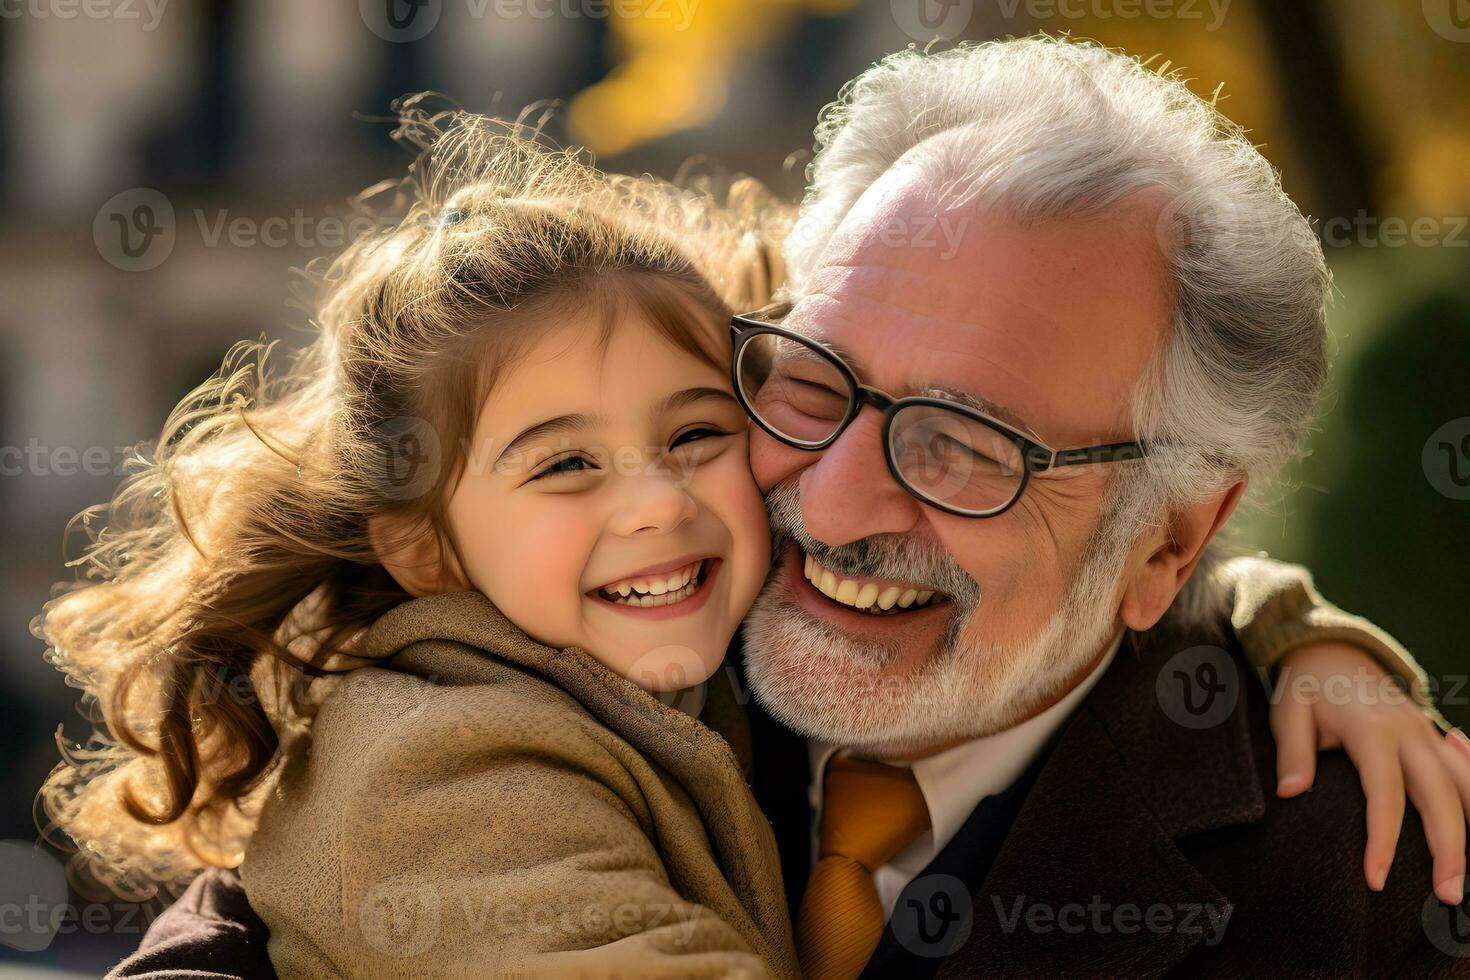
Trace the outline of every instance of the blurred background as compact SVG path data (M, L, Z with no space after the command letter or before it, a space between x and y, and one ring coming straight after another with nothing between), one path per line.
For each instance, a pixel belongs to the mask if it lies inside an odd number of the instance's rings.
M264 335L294 345L304 334L290 270L339 247L351 230L345 200L370 183L401 175L408 156L388 139L387 107L403 93L435 89L473 110L512 113L539 99L563 100L554 132L594 150L605 167L670 176L700 157L760 177L789 198L799 194L817 111L871 62L906 45L1052 31L1094 38L1184 69L1195 88L1251 130L1296 200L1317 219L1336 279L1333 377L1311 454L1237 531L1241 544L1310 565L1328 598L1381 624L1407 644L1435 676L1447 716L1470 723L1470 571L1470 1L1454 0L352 0L0 0L0 507L5 537L0 546L0 748L0 974L95 975L135 947L154 909L65 897L58 860L34 849L33 794L56 759L55 730L64 719L73 738L87 729L27 625L67 570L61 532L71 515L111 496L130 445L153 438L174 402L216 369L231 341ZM41 907L18 891L44 878L57 898Z

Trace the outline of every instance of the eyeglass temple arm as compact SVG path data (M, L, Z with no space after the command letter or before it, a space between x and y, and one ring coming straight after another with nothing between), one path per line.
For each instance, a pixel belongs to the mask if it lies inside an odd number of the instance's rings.
M1039 445L1031 448L1028 455L1033 473L1064 466L1131 460L1147 456L1148 448L1144 443L1133 441L1053 451Z

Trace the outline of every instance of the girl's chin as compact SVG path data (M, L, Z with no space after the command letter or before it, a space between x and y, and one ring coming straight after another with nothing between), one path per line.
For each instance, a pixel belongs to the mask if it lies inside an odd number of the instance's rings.
M719 652L676 643L670 643L642 651L633 649L620 659L622 666L613 667L617 672L653 694L681 691L695 686L709 679L719 667L723 659L723 647ZM702 647L709 642L706 638L700 641Z
M586 646L602 663L653 693L684 690L711 678L723 664L729 645L764 580L765 570L755 570L760 580L743 589L745 601L737 604L731 590L739 589L740 565L732 569L724 558L712 559L699 590L687 599L672 605L646 607L618 605L596 596L583 596L591 606L586 624L590 632Z

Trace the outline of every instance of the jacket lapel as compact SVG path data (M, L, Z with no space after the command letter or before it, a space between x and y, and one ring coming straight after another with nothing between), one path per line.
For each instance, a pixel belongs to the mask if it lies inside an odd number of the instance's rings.
M939 976L1046 975L1159 976L1181 963L1200 944L1216 941L1233 909L1230 899L1198 871L1175 843L1180 837L1259 819L1265 808L1247 729L1244 685L1252 680L1218 647L1205 659L1235 665L1233 705L1209 724L1193 728L1176 722L1186 701L1198 708L1199 692L1173 683L1178 651L1205 649L1152 636L1125 646L1111 668L1067 726L1020 811L1001 850L973 899L971 935L944 963Z

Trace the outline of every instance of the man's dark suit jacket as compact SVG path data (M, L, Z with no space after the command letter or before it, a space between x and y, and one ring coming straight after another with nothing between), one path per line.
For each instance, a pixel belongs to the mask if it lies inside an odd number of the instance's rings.
M1430 858L1420 822L1410 809L1385 891L1374 894L1364 885L1365 803L1356 771L1341 753L1322 757L1314 790L1294 800L1276 799L1274 744L1268 728L1268 699L1229 638L1221 643L1157 630L1128 638L1107 672L1030 771L1008 791L983 801L953 841L904 892L865 976L1154 976L1169 974L1236 976L1470 976L1470 912L1442 907L1431 894ZM112 975L145 978L271 977L264 926L250 909L234 873L214 871L203 876L152 926L139 951ZM807 754L803 741L752 705L756 794L772 821L780 844L788 898L797 908L810 864Z

